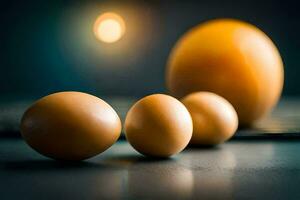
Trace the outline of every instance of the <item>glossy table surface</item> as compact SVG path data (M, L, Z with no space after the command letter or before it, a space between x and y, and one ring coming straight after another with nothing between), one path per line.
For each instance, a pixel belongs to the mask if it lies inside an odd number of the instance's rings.
M20 139L0 138L0 200L13 199L300 199L300 139L288 140L233 140L214 148L188 148L181 153L169 159L163 160L157 160L144 157L134 151L126 141L120 141L102 154L91 159L77 163L64 163L48 159L33 151Z

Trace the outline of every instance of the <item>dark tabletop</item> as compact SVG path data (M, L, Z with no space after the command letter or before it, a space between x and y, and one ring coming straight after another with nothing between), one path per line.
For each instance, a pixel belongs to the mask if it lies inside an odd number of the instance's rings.
M0 104L0 200L23 199L129 199L262 199L300 199L300 99L286 99L281 101L270 117L266 117L250 129L239 130L231 141L214 148L188 148L183 152L169 159L163 160L157 160L146 158L134 151L126 141L120 141L102 154L86 161L74 163L64 163L45 158L28 147L20 137L18 128L20 117L25 110L33 101L22 101ZM107 100L117 111L123 121L127 111L135 100L115 98Z
M120 141L102 154L91 159L77 163L64 163L45 158L32 150L20 139L0 138L0 200L13 199L147 199L282 199L300 199L300 140L296 139L292 140L233 140L214 148L188 148L183 152L169 159L157 160L144 157L134 151L126 141Z

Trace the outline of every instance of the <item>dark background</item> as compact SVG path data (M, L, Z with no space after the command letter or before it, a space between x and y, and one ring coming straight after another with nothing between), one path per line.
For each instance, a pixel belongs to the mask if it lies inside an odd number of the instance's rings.
M14 1L2 1L0 16L1 25L0 32L0 92L1 98L14 98L21 99L26 97L41 96L54 92L64 90L77 90L87 92L101 96L141 96L157 92L165 92L164 77L166 60L171 49L180 36L191 27L206 20L222 17L242 19L257 26L269 35L279 49L285 65L285 78L284 95L300 95L300 89L299 67L300 61L300 36L298 3L290 1L260 1L256 0L238 1L205 0L195 1L74 1L53 1L40 0ZM93 24L98 15L107 11L116 12L124 18L127 30L123 38L115 44L103 44L95 38L92 31Z

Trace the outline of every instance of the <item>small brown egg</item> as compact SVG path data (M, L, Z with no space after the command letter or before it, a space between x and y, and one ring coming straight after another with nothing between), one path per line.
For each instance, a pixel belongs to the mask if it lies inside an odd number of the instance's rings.
M38 152L48 157L61 160L81 160L89 158L98 154L104 151L117 141L120 135L121 129L121 122L117 114L111 106L99 98L85 93L77 92L58 92L42 98L33 104L24 114L21 121L21 133L28 145Z
M220 96L213 93L207 92L198 92L187 95L182 101L183 103L189 111L192 117L193 121L193 134L190 143L197 145L215 145L223 142L227 140L234 135L237 129L238 125L238 119L236 111L233 107L227 100Z
M191 117L188 111L182 103L176 99L170 96L162 94L155 94L143 98L133 105L127 114L125 121L125 129L126 137L130 144L139 152L145 155L159 157L168 157L181 151L187 146L191 138L193 129L193 125Z

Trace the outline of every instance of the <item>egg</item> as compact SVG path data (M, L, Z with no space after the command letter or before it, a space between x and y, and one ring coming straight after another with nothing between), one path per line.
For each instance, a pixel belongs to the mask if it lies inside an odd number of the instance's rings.
M63 160L81 160L89 158L98 154L104 151L117 141L121 132L121 122L117 114L111 106L99 98L85 93L77 92L59 92L44 97L34 103L24 114L21 121L21 133L26 142L35 150L43 155L54 159Z
M271 39L264 33L254 26L248 23L231 19L218 19L206 22L195 27L182 36L173 49L168 60L166 76L166 83L171 95L181 98L193 92L202 91L210 91L226 98L234 107L238 113L240 125L245 126L249 126L271 111L278 101L282 91L284 76L283 64L280 54Z
M148 156L161 157L168 157L180 152L187 146L192 136L193 126L191 117L188 111L180 101L170 96L162 94L152 94L154 95L146 96L134 104L127 113L124 126L125 128L126 137L130 144L140 153Z
M190 144L199 145L215 145L224 142L233 136L237 129L238 125L238 117L236 112L232 105L228 101L222 97L213 93L207 92L196 92L188 95L181 100L191 114L193 122L193 134L191 139Z

